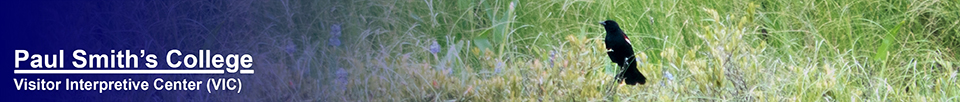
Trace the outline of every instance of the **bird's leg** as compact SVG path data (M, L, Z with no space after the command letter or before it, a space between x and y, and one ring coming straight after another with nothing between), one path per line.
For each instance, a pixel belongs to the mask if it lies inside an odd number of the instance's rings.
M617 82L619 82L619 83L618 87L622 87L622 86L626 85L625 82L625 80L621 80Z

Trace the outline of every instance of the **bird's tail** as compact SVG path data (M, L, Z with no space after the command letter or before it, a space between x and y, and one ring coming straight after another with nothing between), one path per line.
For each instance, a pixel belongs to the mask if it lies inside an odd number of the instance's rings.
M635 57L630 56L632 57L627 58L625 62L625 66L621 66L621 72L616 76L621 79L617 79L619 80L623 80L626 84L632 85L639 84L645 84L646 80L645 76L640 72L639 71L637 62L635 58Z

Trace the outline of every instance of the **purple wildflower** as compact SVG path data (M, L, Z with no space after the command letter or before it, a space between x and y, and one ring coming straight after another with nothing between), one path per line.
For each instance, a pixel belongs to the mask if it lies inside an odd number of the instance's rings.
M341 25L337 24L333 24L335 25L332 25L330 29L331 29L329 33L330 33L331 36L328 41L330 42L328 44L332 46L340 46L341 44L341 42L339 38L342 34Z
M296 46L293 41L288 40L287 44L284 48L285 51L291 54L295 52L293 51L296 51Z
M332 46L340 46L341 44L341 42L339 38L335 37L331 37L329 40L329 43L328 44Z
M666 86L666 83L670 83L674 80L674 76L668 71L663 71L663 75L666 80L666 82L662 83L661 82L661 86Z
M664 72L664 77L669 81L670 81L674 80L674 76L668 71L664 71L663 74Z
M438 53L440 50L440 46L437 41L432 41L432 43L429 48L429 51L434 54Z
M497 63L495 65L495 70L494 72L495 74L500 73L504 66L504 63L498 59L499 60L496 60Z
M331 26L331 30L330 33L333 37L337 37L341 36L342 33L341 26L340 24L335 24Z
M554 62L556 57L556 53L558 52L555 51L550 51L549 58L549 67L552 67L550 68L554 67Z
M335 76L336 74L336 84L340 85L339 87L342 89L346 89L346 86L348 82L348 79L349 73L342 68L340 68L336 71Z

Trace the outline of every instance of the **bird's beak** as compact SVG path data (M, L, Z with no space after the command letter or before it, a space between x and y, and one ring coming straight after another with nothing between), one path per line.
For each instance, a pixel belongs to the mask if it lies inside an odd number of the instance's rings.
M606 25L605 21L601 21L600 23L599 21L599 24L604 25Z

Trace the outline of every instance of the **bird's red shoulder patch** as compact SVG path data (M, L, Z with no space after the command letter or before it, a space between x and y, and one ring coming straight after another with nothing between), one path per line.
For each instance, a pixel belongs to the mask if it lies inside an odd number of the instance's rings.
M627 37L625 33L623 36L625 40L627 43L632 45L632 43L628 37Z

